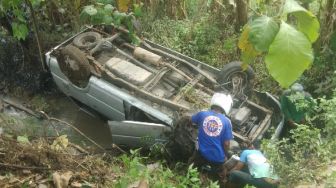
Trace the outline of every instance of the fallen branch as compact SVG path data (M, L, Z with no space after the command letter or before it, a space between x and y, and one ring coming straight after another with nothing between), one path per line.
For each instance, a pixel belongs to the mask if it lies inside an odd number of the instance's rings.
M75 160L71 158L72 161L74 162L79 166L88 172L89 172L91 171L82 164L83 162L80 163Z
M81 147L75 144L71 143L69 143L69 145L75 148L79 151L86 154L88 154L90 153Z
M52 170L52 168L45 167L41 167L27 166L16 165L12 164L4 163L0 163L0 167L1 166L9 168L24 169L40 170Z
M2 99L4 103L6 103L20 110L24 111L29 114L35 117L40 118L40 116L30 109L27 108L21 105L16 103L13 101L9 99Z

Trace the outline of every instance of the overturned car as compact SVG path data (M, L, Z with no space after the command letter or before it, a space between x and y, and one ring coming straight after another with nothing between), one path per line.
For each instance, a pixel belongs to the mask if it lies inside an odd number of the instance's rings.
M234 105L229 115L232 121L235 140L239 143L244 142L254 142L264 137L271 138L277 138L281 132L283 121L278 101L272 95L255 91L251 88L251 81L255 75L250 67L243 71L241 62L232 62L227 64L220 70L204 63L147 40L142 40L138 47L130 43L128 31L114 28L106 28L90 27L70 38L46 53L47 64L54 80L60 90L79 104L94 110L108 119L108 122L114 143L131 147L139 147L158 143L183 144L195 141L196 130L182 124L188 123L186 116L208 107L212 94L224 90L230 92L234 99ZM190 147L185 149L189 151L193 149L193 143Z

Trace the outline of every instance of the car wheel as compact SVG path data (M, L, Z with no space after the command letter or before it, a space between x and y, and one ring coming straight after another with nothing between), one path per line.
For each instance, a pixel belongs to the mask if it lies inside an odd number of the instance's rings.
M84 33L83 33L74 38L73 43L75 46L81 49L90 49L96 46L98 43L102 38L101 34L100 34L96 32L86 32Z
M229 63L225 65L218 75L217 77L217 81L221 86L222 88L230 91L235 95L241 95L239 94L249 95L251 91L252 87L252 81L254 78L254 72L251 66L248 66L246 70L243 70L242 65L243 63L238 61L234 61Z
M87 84L91 73L90 70L90 66L88 61L85 55L82 51L75 47L71 45L69 45L60 50L61 51L60 56L57 58L61 69L62 71L73 84L80 87L85 87Z

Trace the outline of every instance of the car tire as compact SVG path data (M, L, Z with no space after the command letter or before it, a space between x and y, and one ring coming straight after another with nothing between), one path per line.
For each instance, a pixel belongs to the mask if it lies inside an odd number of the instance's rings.
M230 91L234 93L234 94L238 94L234 91L233 84L234 80L233 79L237 77L241 79L242 83L241 88L240 88L245 95L249 95L252 89L252 81L254 78L255 74L251 66L247 65L249 66L244 71L242 67L243 63L238 61L234 61L229 63L224 66L217 76L217 81L221 86L222 88Z
M62 71L67 77L71 82L73 84L79 87L85 87L87 84L89 80L91 74L89 62L84 53L76 47L72 45L69 45L61 49L61 53L59 57L58 58L59 65Z
M83 33L74 38L73 43L75 46L81 49L90 49L96 46L98 43L102 38L101 34L100 34L96 32L86 32L84 33Z

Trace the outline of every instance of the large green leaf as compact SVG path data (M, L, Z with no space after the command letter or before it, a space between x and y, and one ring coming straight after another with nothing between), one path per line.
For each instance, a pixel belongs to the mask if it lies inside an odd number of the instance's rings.
M301 74L310 66L313 60L313 54L310 42L304 34L298 31L293 27L282 21L280 29L273 42L270 46L269 51L265 59L267 68L272 76L282 87L287 88L294 82L298 79Z
M274 39L274 38L279 30L279 26L278 24L273 18L265 16L261 16L250 23L249 41L253 44L254 48L258 51L266 52Z
M310 12L294 12L293 14L298 20L298 29L306 35L312 43L316 41L319 36L320 25L318 19Z
M96 15L98 11L97 10L93 5L88 5L90 6L85 6L83 11L89 15L91 16Z
M108 13L113 13L111 12L115 9L114 8L111 4L107 4L104 6L104 10Z
M14 37L20 40L21 39L25 39L28 34L29 31L27 25L22 23L13 22L12 24L13 34Z
M320 24L319 24L318 20L315 15L314 15L309 11L304 8L300 5L294 0L286 0L286 2L283 9L283 16L287 17L287 14L292 14L296 17L298 30L304 33L309 39L312 43L316 41L319 35Z
M283 8L283 16L287 16L287 14L294 12L303 11L303 12L307 11L306 9L299 4L294 0L286 0L285 4Z

